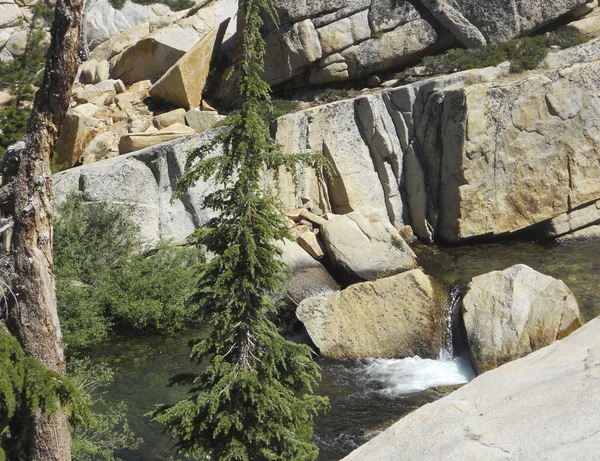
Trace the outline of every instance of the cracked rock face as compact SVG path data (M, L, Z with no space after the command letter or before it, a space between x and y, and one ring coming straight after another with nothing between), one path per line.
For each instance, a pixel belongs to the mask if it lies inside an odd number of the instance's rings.
M286 152L323 153L332 164L334 174L323 184L308 172L301 179L299 193L294 196L290 187L282 199L290 209L308 199L324 210L342 214L357 210L370 219L388 221L398 229L409 223L421 240L462 241L477 237L489 237L517 232L566 214L574 214L566 228L556 221L561 230L543 232L558 235L596 223L597 215L575 216L580 208L593 208L600 197L600 95L600 39L560 53L564 68L508 76L506 66L463 72L427 80L352 100L343 101L291 114L277 120L276 137Z
M417 356L425 358L439 355L438 325L435 317L440 313L431 279L418 269L372 282L355 284L336 294L305 299L298 308L297 316L304 323L311 338L324 357L339 358L394 357L401 358Z
M362 78L372 74L402 67L416 62L424 55L462 44L471 48L510 40L529 33L585 4L588 0L504 0L498 1L458 0L275 0L281 26L266 38L270 49L275 50L268 58L264 77L272 86L286 82L290 86L302 86L308 83L321 84Z
M600 329L600 318L590 322L566 338L525 357L485 373L445 398L419 408L346 457L343 461L376 461L392 459L400 461L427 460L498 461L547 460L566 460L593 461L597 459L600 442Z
M521 357L551 344L555 341L564 338L583 324L577 303L573 294L562 281L539 273L524 265L517 265L502 271L497 271L476 277L471 282L467 293L463 300L462 310L469 346L475 367L479 372L484 372Z

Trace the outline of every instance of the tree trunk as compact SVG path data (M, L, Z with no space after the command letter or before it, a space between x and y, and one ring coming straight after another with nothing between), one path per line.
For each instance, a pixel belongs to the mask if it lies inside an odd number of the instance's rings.
M24 140L25 145L21 153L18 173L14 184L15 202L13 249L15 264L15 280L13 284L17 300L10 313L10 326L13 334L18 337L25 352L43 363L47 368L65 374L66 368L61 332L57 314L52 249L52 179L50 169L50 158L69 105L70 92L78 67L78 52L81 34L81 0L58 0L51 32L52 36L42 85L36 95L32 113ZM37 413L28 429L28 439L26 455L28 461L71 461L70 433L67 418L61 411L53 415Z

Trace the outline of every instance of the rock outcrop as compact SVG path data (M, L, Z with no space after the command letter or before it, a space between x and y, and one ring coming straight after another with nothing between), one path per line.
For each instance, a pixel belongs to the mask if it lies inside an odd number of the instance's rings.
M209 188L208 184L200 182L181 197L171 202L177 177L182 173L186 156L189 150L202 145L210 140L210 135L202 134L164 144L132 154L117 157L75 168L54 175L54 196L56 201L60 202L72 191L80 193L85 201L103 201L109 203L130 205L136 211L132 215L134 222L140 227L143 237L149 245L157 243L160 239L184 242L194 229L203 225L213 216L212 211L202 208L202 201Z
M592 461L597 458L597 448L600 444L600 433L597 428L600 424L600 318L592 321L565 339L520 359L484 374L441 400L424 406L406 416L387 430L347 456L343 461L368 461L395 460L399 461L430 460L496 461L505 460L569 460Z
M502 271L497 271L476 277L471 282L462 304L463 317L472 358L477 371L484 372L531 353L567 336L582 325L582 321L577 303L573 294L562 281L539 273L524 265L517 265Z
M312 340L324 357L341 358L389 357L403 358L418 355L422 357L437 357L439 350L439 327L436 317L440 314L432 280L420 270L412 270L401 274L371 282L355 284L336 294L305 299L298 308L297 316L304 324Z
M546 61L544 69L523 74L509 74L507 65L452 74L296 112L277 119L274 128L275 137L286 152L323 154L329 161L333 172L324 180L309 169L300 169L298 188L284 170L279 174L280 197L288 210L305 207L319 214L330 212L340 215L357 212L371 222L398 229L410 225L420 240L457 242L475 238L502 236L528 229L550 237L560 237L598 223L600 191L598 159L600 150L600 38L585 44L552 54ZM77 88L74 98L83 105L93 101L101 108L94 116L102 121L101 131L111 131L119 136L160 139L158 135L138 134L147 130L153 119L143 101L151 84L143 81L130 86L124 93L108 96L93 89L103 87L104 83ZM221 117L215 113L194 109L186 114L186 122L197 129L207 128ZM114 145L108 149L113 156L119 149Z
M397 229L409 223L419 238L426 241L433 239L455 242L472 238L504 235L525 229L594 203L600 198L598 159L600 150L600 60L600 40L596 40L558 53L546 59L548 67L560 63L560 68L508 75L506 65L434 78L367 96L294 113L277 120L276 138L288 152L320 152L330 160L335 174L324 184L308 173L301 179L299 195L284 191L284 199L290 207L308 200L322 209L343 213L359 211L366 217L383 221L386 217Z
M265 69L265 79L271 84L285 83L291 86L328 83L356 79L416 62L424 55L461 43L469 47L503 42L529 33L587 3L587 0L520 0L516 1L503 0L499 2L472 0L424 0L418 1L396 0L377 0L305 1L277 0L275 3L282 25L270 33L266 39L270 50Z
M215 47L220 47L222 36L218 39L219 28L214 28L206 35L190 50L181 57L153 86L150 90L151 96L187 110L199 107L203 91L206 85L210 69L211 60L215 51ZM227 26L226 22L223 27Z

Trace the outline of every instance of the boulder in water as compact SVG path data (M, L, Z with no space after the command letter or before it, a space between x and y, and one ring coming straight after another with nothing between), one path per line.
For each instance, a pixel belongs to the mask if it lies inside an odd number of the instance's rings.
M470 349L476 369L481 373L521 357L563 338L582 325L582 321L577 303L573 294L562 281L539 273L525 265L516 265L503 271L496 271L476 277L471 282L467 293L463 300L462 311Z
M401 274L371 282L355 284L334 295L309 298L303 301L298 308L297 316L304 323L309 335L323 356L334 358L351 358L384 357L405 358L417 355L428 358L439 356L439 309L432 280L420 270L416 269Z

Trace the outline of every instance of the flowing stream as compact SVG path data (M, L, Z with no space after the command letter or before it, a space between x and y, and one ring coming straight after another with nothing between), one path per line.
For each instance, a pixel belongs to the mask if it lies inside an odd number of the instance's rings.
M319 461L338 460L410 411L443 396L436 388L464 383L474 378L470 364L464 357L453 358L450 322L459 306L460 294L458 287L464 287L472 277L494 270L501 270L518 263L524 263L546 274L563 279L576 295L586 321L600 314L600 245L596 243L568 244L546 246L528 243L505 243L443 249L430 247L418 249L419 261L426 272L442 282L449 297L442 316L445 327L442 342L447 348L439 360L413 358L398 360L373 359L358 361L318 359L322 372L322 380L316 392L330 397L331 411L316 418L315 437L321 450ZM185 396L185 389L166 388L167 378L178 373L198 370L189 363L187 343L198 332L186 331L170 337L152 336L115 336L109 343L93 354L96 358L106 360L116 368L115 381L105 396L109 405L124 401L128 404L128 415L132 429L145 441L136 451L123 451L117 454L126 461L165 461L175 454L172 449L174 441L162 432L162 427L145 416L158 403L172 403Z

